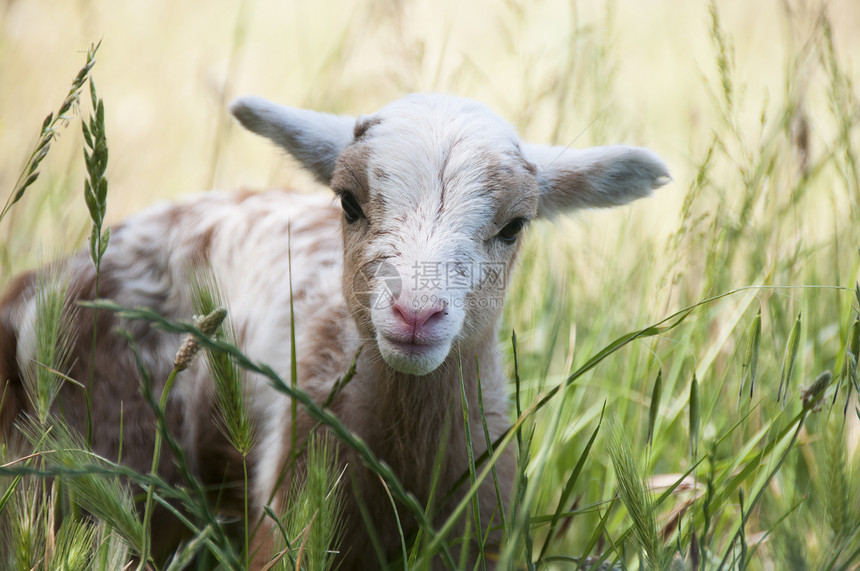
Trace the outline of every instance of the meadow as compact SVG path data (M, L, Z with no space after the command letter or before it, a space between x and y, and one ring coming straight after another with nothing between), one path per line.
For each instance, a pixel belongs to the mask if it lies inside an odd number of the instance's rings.
M429 1L368 0L363 2L242 0L204 3L7 0L0 3L0 157L0 287L16 274L88 245L95 219L98 231L149 204L204 189L282 186L326 192L266 143L238 129L224 110L231 97L251 92L290 105L348 114L368 113L407 92L445 91L481 100L511 122L527 140L580 147L624 142L652 148L668 161L674 180L650 198L619 210L586 212L573 219L531 225L508 298L498 346L510 368L513 431L507 442L520 457L515 504L506 516L504 551L485 555L505 569L860 569L860 387L857 364L860 342L860 104L855 81L860 75L860 5L850 0L725 2ZM20 569L120 569L147 552L145 526L127 506L132 494L168 494L157 479L94 460L69 435L49 442L69 445L67 453L48 453L48 436L34 433L33 456L23 463L5 451L0 473L0 567ZM204 512L191 484L178 492L194 514L195 537L168 568L242 567L244 545L221 535L219 520ZM404 558L391 566L421 568L432 554L447 551L453 567L462 567L458 537L424 538L404 538ZM321 461L284 536L302 539L326 495L331 479ZM105 172L86 166L81 121L86 121L92 139L103 128L109 155ZM58 115L70 86L96 43L95 64L81 77L79 97ZM277 568L321 568L309 550L280 559ZM96 187L103 176L109 189L88 208L83 181ZM90 77L103 104L103 119L92 108ZM214 343L211 348L252 367L230 348ZM46 474L64 483L50 492Z

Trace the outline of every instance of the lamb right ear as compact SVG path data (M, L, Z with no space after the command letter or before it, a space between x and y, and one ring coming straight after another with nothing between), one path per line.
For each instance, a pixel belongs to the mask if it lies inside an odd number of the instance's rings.
M647 149L627 146L612 146L577 149L526 144L523 148L525 156L535 167L540 189L539 216L551 217L557 214L584 208L598 208L622 205L650 194L655 189L670 181L671 177L665 163L654 153Z
M340 116L280 105L257 96L246 96L235 99L229 106L230 111L244 127L253 132L269 139L288 152L319 181L326 185L330 183L337 158L342 151L354 141L355 118L345 116Z

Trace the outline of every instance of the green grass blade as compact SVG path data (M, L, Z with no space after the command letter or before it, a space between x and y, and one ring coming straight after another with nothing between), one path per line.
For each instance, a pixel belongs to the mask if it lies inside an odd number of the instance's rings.
M475 480L475 468L474 453L471 432L471 427L470 414L462 368L462 356L458 353L458 365L460 386L461 408L464 430L468 467L471 483L474 484ZM472 497L472 507L476 537L480 539L483 528L481 521L480 514L479 498L476 492ZM486 570L486 563L484 559L484 550L482 545L479 550L479 562L482 568Z
M798 314L786 345L781 372L780 381L777 397L777 401L782 400L783 406L785 406L791 376L797 354L798 348L801 325L801 314Z
M698 445L700 421L699 404L699 387L697 378L694 374L690 387L689 400L689 434L690 442L689 447L691 458L695 459L698 454Z
M749 399L753 398L755 384L759 358L761 335L761 311L760 308L750 327L747 338L747 343L742 368L743 372L737 397L741 397L745 384L749 382Z
M662 390L662 368L658 373L652 392L649 410L648 425L648 430L646 440L649 446L651 445L658 414L659 414L659 409Z

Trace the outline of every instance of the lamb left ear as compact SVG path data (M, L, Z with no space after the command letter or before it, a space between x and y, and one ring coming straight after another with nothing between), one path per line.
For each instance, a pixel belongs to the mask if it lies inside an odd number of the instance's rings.
M523 146L525 157L535 166L540 188L539 216L548 217L578 209L618 206L648 195L655 189L671 181L667 166L656 154L644 148L625 146L596 147L582 150L529 144Z
M229 106L230 111L245 128L259 135L266 137L291 154L299 163L322 183L329 185L338 156L349 145L354 141L355 118L335 115L280 105L257 96L245 96L234 100Z

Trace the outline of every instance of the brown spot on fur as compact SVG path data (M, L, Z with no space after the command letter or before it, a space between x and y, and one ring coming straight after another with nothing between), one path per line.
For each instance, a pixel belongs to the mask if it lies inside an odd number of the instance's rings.
M179 227L190 209L189 205L180 204L175 205L166 212L166 222L165 226L168 228L175 228Z
M336 191L348 191L353 193L361 205L369 199L369 183L367 173L367 166L370 155L370 148L364 145L352 145L343 151L338 158L331 182L331 188Z
M17 277L12 283L0 302L0 400L0 439L7 441L11 434L12 426L19 413L25 409L26 403L26 396L23 385L23 381L17 360L17 336L12 314L17 308L22 297L26 292L32 288L37 275L34 271Z
M215 233L215 226L210 226L198 236L198 242L194 249L198 252L194 256L200 263L208 264L209 260L209 256Z
M499 206L494 222L500 226L507 224L512 218L520 217L531 219L536 216L539 198L538 181L528 168L528 163L521 156L519 161L511 161L509 157L500 157L491 153L486 153L480 159L485 166L485 189L494 196L494 200Z
M597 193L593 181L600 176L604 169L602 165L596 164L587 171L579 170L559 170L555 175L544 180L541 184L547 188L558 189L553 192L544 192L541 197L541 210L551 212L566 208L596 206L600 206L600 203L595 203L594 198Z
M237 204L240 204L253 197L259 196L259 192L247 188L243 188L233 194L233 198L234 197Z
M390 177L387 171L380 167L374 167L373 173L375 178L381 180L388 180Z
M379 124L382 122L381 118L360 118L356 123L354 130L354 137L356 142L360 141L366 135L370 128Z

